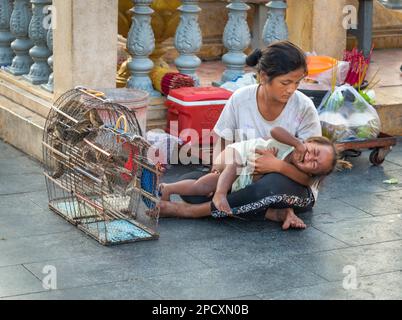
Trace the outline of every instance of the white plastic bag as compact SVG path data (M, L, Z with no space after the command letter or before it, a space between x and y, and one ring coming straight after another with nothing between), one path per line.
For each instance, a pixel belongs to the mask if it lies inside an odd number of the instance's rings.
M169 164L175 164L179 163L177 159L179 146L183 144L183 141L179 138L166 133L162 130L154 129L156 130L151 130L146 133L146 139L151 145L148 151L148 158L152 163Z
M331 68L327 70L317 74L308 76L299 84L299 89L306 90L323 90L327 91L332 89L332 80L334 68L337 68L336 73L337 73L336 80L336 85L342 85L345 81L349 68L350 63L345 61L338 61L338 65Z
M223 88L233 92L238 89L242 87L254 84L258 83L257 82L257 80L255 76L255 73L251 72L243 75L231 81L226 82L220 86Z
M379 117L375 109L351 86L347 84L336 88L333 93L328 92L318 109L323 135L327 137L332 141L336 142L356 140L364 140L376 138L380 132L381 127Z

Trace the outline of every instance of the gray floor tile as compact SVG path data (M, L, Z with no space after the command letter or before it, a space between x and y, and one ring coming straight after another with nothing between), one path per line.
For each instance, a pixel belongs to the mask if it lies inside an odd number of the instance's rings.
M313 225L320 224L331 224L339 222L371 217L370 215L363 211L356 208L337 199L319 199L313 209L312 214L303 214L299 215L305 222ZM357 197L353 197L354 200Z
M18 238L30 236L51 234L61 232L71 231L74 227L58 216L50 212L41 212L36 210L30 211L28 208L25 213L15 214L14 210L5 212L0 212L0 237L9 240L14 238Z
M302 270L290 262L280 263L273 266L261 267L253 268L231 267L216 269L206 269L202 271L184 273L155 277L144 280L150 287L155 292L164 298L171 299L222 299L243 296L255 295L256 293L269 291L289 287L296 287L315 283L326 282L321 278L305 270Z
M0 159L12 159L18 157L25 157L25 154L8 144L4 142L4 141L0 139Z
M21 265L5 267L0 268L0 297L4 297L22 294L37 292L46 290L42 287L42 282L35 277Z
M14 175L22 175L32 173L36 173L41 174L43 173L43 169L40 164L26 157L18 157L11 160L9 159L0 159L0 177L4 178L5 176Z
M372 166L366 158L362 156L361 157L349 159L354 166L351 170L346 170L334 173L325 179L320 191L320 198L339 198L352 195L356 196L376 192L380 192L394 188L398 188L400 186L389 186L383 183L382 181L402 175L401 169L396 165L389 163L382 166Z
M185 219L165 218L161 218L159 222L160 240L164 242L177 244L184 243L190 240L204 239L207 234L208 238L223 237L229 236L231 234L237 234L239 231L225 223L220 219L209 218L205 219Z
M402 260L401 251L402 241L393 241L370 245L341 249L309 254L301 254L293 257L293 261L299 265L303 270L307 270L316 274L330 281L336 281L345 279L347 268L344 267L351 266L355 267L357 276L365 276L402 270Z
M303 230L296 230L280 231L276 233L262 232L261 237L262 243L270 247L274 250L279 250L279 252L285 252L291 255L303 252L313 252L329 250L346 247L346 244L322 232L311 226L307 226L307 229ZM257 239L257 241L261 239Z
M389 191L396 190L402 190L402 170L395 170L387 173L387 176L385 180L387 180L393 178L397 179L398 183L396 184L383 184L383 188Z
M402 294L401 288L402 284L402 274L401 270L396 272L358 278L356 287L350 287L348 280L345 288L343 284L343 281L319 284L314 286L301 288L290 289L258 295L261 299L268 300L266 299L289 300L402 300Z
M25 195L26 197L36 205L40 207L45 210L48 210L48 197L46 189L35 192L30 192Z
M84 287L61 290L54 290L33 294L21 295L7 298L9 300L157 300L161 298L145 286L147 285L140 281L130 281L128 282L120 282Z
M38 236L22 237L17 239L13 239L0 241L0 266L6 266L27 263L40 262L40 261L64 258L70 258L84 256L105 251L110 251L113 249L102 246L90 238L85 235L79 230L74 228L73 231Z
M29 193L16 193L18 194L4 195L0 195L0 214L7 214L7 213L16 215L19 214L25 214L28 212L45 212L42 208L31 201L28 196ZM45 191L41 191L42 194Z
M358 220L352 222L348 221L339 222L335 224L327 225L329 224L318 224L314 227L330 235L335 238L352 245L361 245L396 240L402 239L402 214L390 215L378 217L366 218Z
M242 296L230 298L227 299L230 300L245 300L243 301L248 300L261 300L261 298L259 296L255 295L252 295L248 296Z
M313 252L345 247L345 244L327 235L312 228L308 228L303 231L292 231L262 232L239 234L221 238L209 239L188 242L185 248L188 252L211 267L230 266L235 266L242 265L246 268L250 268L254 266L267 265L280 261L292 255L302 252Z
M0 195L5 194L23 193L41 190L46 190L45 182L44 177L42 173L31 173L27 174L4 176L0 176Z
M260 212L256 213L242 215L243 219L231 218L221 219L224 223L243 232L256 232L260 231L271 232L276 232L281 230L281 223L275 222L265 219L265 212Z
M43 267L50 264L56 268L58 277L58 289L86 286L103 283L120 281L137 280L158 275L173 274L178 274L189 271L205 269L206 265L188 254L183 250L175 250L174 248L162 247L145 252L138 253L135 249L137 244L132 244L132 248L131 252L119 253L113 251L109 253L101 255L93 255L77 258L69 258L57 260L45 261L39 263L27 264L24 266L39 278L45 277L42 273Z
M386 161L389 162L390 162L399 166L402 166L402 151L391 151L386 157Z
M368 195L362 195L358 197L355 196L351 197L343 197L340 201L347 203L352 206L364 211L372 215L382 215L397 214L402 213L402 190L397 190L386 192L376 193Z

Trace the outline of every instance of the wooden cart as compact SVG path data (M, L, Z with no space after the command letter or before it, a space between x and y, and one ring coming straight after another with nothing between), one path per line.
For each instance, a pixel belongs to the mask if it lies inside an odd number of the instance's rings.
M395 137L389 135L384 133L380 133L378 138L361 141L352 141L337 143L336 144L337 149L344 158L350 156L355 157L360 156L361 150L366 149L371 149L372 151L370 154L369 159L372 164L377 166L383 163L387 154L391 151L393 146L395 146L397 142Z

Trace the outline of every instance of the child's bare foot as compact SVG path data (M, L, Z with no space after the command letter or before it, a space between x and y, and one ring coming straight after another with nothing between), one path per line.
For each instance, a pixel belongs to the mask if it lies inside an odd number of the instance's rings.
M226 195L217 193L216 192L212 200L217 210L224 212L229 215L231 215L233 214L227 199Z
M169 201L170 199L171 191L170 193L168 184L164 183L160 183L159 188L159 192L161 196L161 200L165 201Z
M272 221L279 222L283 222L282 227L283 230L287 230L290 228L301 229L305 229L306 227L305 223L299 218L295 215L293 210L292 208L282 209L277 209L269 208L266 212L265 218Z

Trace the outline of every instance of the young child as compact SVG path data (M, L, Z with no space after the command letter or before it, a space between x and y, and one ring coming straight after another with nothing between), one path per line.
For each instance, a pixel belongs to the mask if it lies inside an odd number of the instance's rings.
M212 201L217 209L231 215L231 209L227 201L227 194L244 188L261 177L261 175L254 174L254 161L261 153L268 154L275 166L280 166L282 160L294 165L295 169L289 178L307 186L311 185L317 177L326 176L332 172L337 163L337 155L335 147L326 137L312 137L302 142L280 127L271 129L271 139L264 139L260 138L242 141L228 145L225 150L221 152L215 160L210 173L196 180L185 180L174 183L160 185L161 199L168 201L171 194L213 196Z

